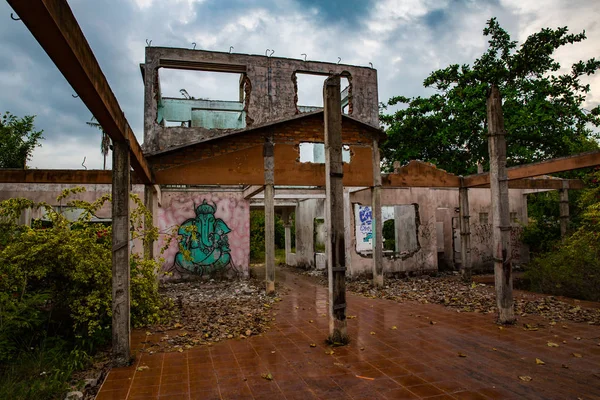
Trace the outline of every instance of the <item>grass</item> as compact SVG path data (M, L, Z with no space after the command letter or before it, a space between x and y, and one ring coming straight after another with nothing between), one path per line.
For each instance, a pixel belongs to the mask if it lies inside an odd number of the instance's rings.
M276 248L275 251L275 264L277 265L281 263L285 263L285 249ZM264 263L265 259L265 256L264 251L251 255L250 263L255 264ZM296 251L292 248L292 252Z
M73 349L66 341L50 338L43 340L39 347L23 350L13 362L0 366L0 399L23 400L40 400L63 399L66 393L71 390L70 382L73 372L83 369L89 365L90 358L84 351Z

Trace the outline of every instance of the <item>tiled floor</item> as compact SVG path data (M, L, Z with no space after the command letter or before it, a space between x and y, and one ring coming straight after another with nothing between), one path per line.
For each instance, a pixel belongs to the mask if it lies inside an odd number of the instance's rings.
M499 329L492 315L461 313L438 305L394 302L348 295L348 315L357 317L347 320L352 344L334 349L334 354L325 354L331 349L323 343L328 333L326 312L327 290L302 277L278 270L278 279L291 289L278 306L276 320L271 331L265 335L244 340L232 340L208 347L195 348L182 353L141 354L133 367L112 369L96 399L317 399L508 399L600 399L600 327L573 323L561 323L551 326L547 320L531 316L520 317L518 326ZM133 344L139 348L145 336L144 331L136 331L132 338ZM546 325L535 331L523 330L523 323ZM272 374L273 380L261 378L266 373ZM146 365L150 368L140 371L135 368ZM544 365L536 365L536 358L544 361ZM526 376L533 378L527 382L519 379ZM558 347L549 347L547 342L556 343Z

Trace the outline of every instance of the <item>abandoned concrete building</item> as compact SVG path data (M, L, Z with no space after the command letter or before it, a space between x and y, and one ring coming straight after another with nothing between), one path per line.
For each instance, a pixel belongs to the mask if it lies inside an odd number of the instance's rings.
M373 190L380 176L380 217L383 225L392 220L393 240L381 241L383 274L455 270L461 265L461 239L459 209L460 178L425 163L415 161L388 174L380 174L378 144L384 137L378 122L377 72L373 68L261 56L154 47L148 47L141 71L145 86L144 139L143 151L152 168L157 183L169 182L154 188L151 205L155 221L162 234L153 249L166 248L164 270L176 278L189 274L204 274L215 269L228 268L244 276L248 276L250 235L249 218L251 208L264 208L268 216L276 212L284 218L286 226L286 263L293 266L321 269L327 268L326 244L324 114L323 107L298 104L297 76L301 74L328 76L338 74L347 85L340 87L342 130L344 245L347 275L354 276L372 273L374 225L377 216L371 209ZM229 73L239 82L239 101L162 97L159 70L168 68ZM468 213L471 218L471 262L474 269L492 267L490 192L485 188L472 188ZM527 221L527 194L538 189L529 184L510 190L511 248L513 264L528 261L528 250L519 241L519 230ZM1 199L19 196L51 202L65 185L12 183L1 185ZM87 185L88 193L81 195L91 200L111 191L110 185ZM194 226L200 236L192 247L189 228ZM291 242L290 215L295 217L295 243ZM191 251L191 261L181 256L181 246ZM110 210L106 206L100 213L104 220L110 220ZM143 185L133 185L133 192L143 193ZM138 242L131 250L142 250Z

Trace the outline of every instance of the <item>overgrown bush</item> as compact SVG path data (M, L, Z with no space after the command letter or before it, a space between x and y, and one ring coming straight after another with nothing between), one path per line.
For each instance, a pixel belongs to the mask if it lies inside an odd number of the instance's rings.
M250 212L250 258L252 262L264 262L265 240L265 218L264 211L260 210L254 210ZM283 221L277 214L275 217L275 247L279 249L285 248L285 229ZM292 244L295 240L295 220L292 215L290 218L292 224L291 228Z
M38 347L48 336L67 339L80 344L101 344L111 337L111 280L112 274L111 255L111 226L91 222L92 216L111 198L107 194L93 203L76 200L68 202L66 206L82 209L84 213L72 223L46 203L35 204L26 199L12 199L0 202L0 218L3 222L0 235L0 362L9 362L16 359L22 352ZM134 326L140 326L159 321L161 315L161 302L158 292L157 274L159 266L158 261L131 255L131 321ZM152 240L158 235L155 227L142 228L148 212L135 194L131 199L138 205L131 213L131 224L134 238L140 237L144 240ZM30 208L44 208L48 223L34 222L31 227L18 226L15 222L23 210ZM78 188L65 191L57 200L61 201L71 193L84 191Z
M581 225L574 233L558 243L554 249L538 256L529 264L526 274L533 290L545 293L566 296L595 301L600 301L600 187L596 186L600 179L600 172L596 172L590 179L590 183L596 187L584 191L579 200L579 206L583 211L581 215Z

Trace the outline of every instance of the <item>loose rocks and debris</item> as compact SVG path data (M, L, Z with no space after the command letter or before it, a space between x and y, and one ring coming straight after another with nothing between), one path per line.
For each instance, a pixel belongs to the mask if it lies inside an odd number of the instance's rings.
M459 312L496 313L496 298L493 286L474 283L467 284L455 276L442 276L438 277L422 276L413 278L386 278L384 288L379 289L374 288L370 280L346 280L346 290L371 298L383 298L400 302L409 301L440 304L454 308ZM588 308L561 301L553 296L547 296L531 293L515 295L515 315L539 315L553 321L565 321L582 322L594 325L600 325L600 309ZM319 284L327 285L327 278L322 271L304 271L296 268L288 267L289 271L317 279Z
M162 284L161 293L173 301L172 316L169 323L149 328L146 333L148 337L144 351L151 353L169 351L182 351L197 345L207 344L233 338L242 339L265 332L276 314L272 308L281 299L266 295L262 283L254 280L238 281L219 281L212 280Z
M461 312L496 313L496 299L493 287L483 284L466 284L456 277L444 276L446 277L428 277L397 279L388 279L384 288L375 289L370 281L350 281L346 284L348 290L367 297L391 299L397 301L416 301L422 303L435 303L454 308ZM586 308L561 301L552 296L544 296L532 294L515 295L515 313L522 316L528 314L539 315L554 321L567 320L578 322L584 322L595 325L600 325L600 309Z

